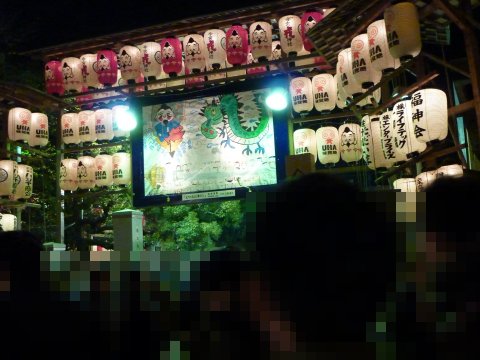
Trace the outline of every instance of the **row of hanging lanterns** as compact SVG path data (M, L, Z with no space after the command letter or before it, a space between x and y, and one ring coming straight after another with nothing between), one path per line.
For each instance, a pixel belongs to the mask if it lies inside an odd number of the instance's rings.
M31 197L33 192L33 168L30 166L22 164L17 164L17 162L10 160L0 160L0 196L7 197L12 200L27 199Z
M16 216L12 214L8 214L0 213L0 231L15 231L17 228L17 218Z
M81 156L76 159L64 159L61 161L60 174L60 189L68 191L74 191L78 189L91 189L96 186L101 187L106 187L114 185L127 185L131 183L131 155L126 152L118 152L112 155L100 154L95 157L89 156Z
M402 178L395 180L393 184L393 188L402 192L423 192L437 180L443 177L463 177L463 169L461 165L457 164L443 166L435 170L431 170L423 172L418 175L414 178Z
M18 141L27 142L29 146L35 147L38 146L47 146L49 138L48 123L48 116L42 113L33 113L27 109L19 107L16 107L9 110L8 119L8 136L11 141Z

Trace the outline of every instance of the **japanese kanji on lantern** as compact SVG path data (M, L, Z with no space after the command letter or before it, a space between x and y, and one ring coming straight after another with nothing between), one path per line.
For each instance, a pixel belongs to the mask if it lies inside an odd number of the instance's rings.
M99 141L107 141L112 140L114 136L113 127L113 111L107 108L105 109L99 109L95 111L95 129L96 139Z
M362 147L363 157L368 167L372 170L386 168L393 166L393 162L389 161L385 158L381 144L380 135L381 137L380 118L377 116L369 116L367 115L362 118L361 124L362 138Z
M30 110L23 108L17 107L9 110L8 119L8 136L10 140L15 141L28 141L30 137L31 129L31 114Z
M161 60L164 72L168 74L171 77L177 76L182 70L183 66L182 49L182 45L179 39L173 36L169 36L166 38L161 40L161 51L162 55Z
M11 214L6 214L0 213L0 231L15 231L17 228L17 218L15 215Z
M31 113L31 120L30 135L28 139L28 144L33 147L38 146L47 146L49 137L48 126L48 118L46 114L40 113Z
M351 44L352 58L352 72L355 79L358 83L360 83L363 89L367 89L380 81L382 74L378 71L374 69L371 63L368 43L369 45L367 34L360 34L352 39Z
M288 15L280 18L278 22L279 28L281 47L284 52L289 56L295 56L303 49L303 44L301 32L301 20L298 16L294 15Z
M446 165L441 167L437 169L437 178L440 178L445 176L454 177L462 177L463 175L463 168L461 165L457 164L453 164L451 165Z
M80 142L93 142L96 140L95 125L96 121L95 116L95 112L90 110L86 110L78 113L78 126L79 138Z
M313 108L313 99L312 84L310 79L306 77L299 77L293 78L290 82L290 91L292 103L294 111L302 115L308 114Z
M193 33L184 37L183 43L183 47L185 55L185 66L191 73L196 74L205 71L206 65L206 60L207 52L203 36L198 34Z
M73 57L68 57L63 59L61 67L64 84L64 90L72 92L82 92L83 80L82 70L83 66L82 62L79 58Z
M95 173L96 169L95 164L95 159L90 156L80 156L78 159L78 166L77 170L78 178L78 188L83 189L90 189L95 187Z
M126 152L117 152L112 156L112 160L113 172L112 171L113 179L113 184L118 185L127 185L131 183L131 155Z
M271 55L272 39L272 27L270 23L265 21L257 21L250 25L249 30L251 49L251 51L253 58L260 62L267 62Z
M78 164L78 159L64 159L61 161L60 172L59 183L61 189L67 191L74 191L78 189L78 176L77 172Z
M418 141L428 143L434 141L439 141L445 139L448 134L448 111L447 96L442 90L436 89L424 89L413 93L411 101L413 128L415 136Z
M393 188L397 190L400 190L400 192L416 192L416 185L415 178L402 178L395 180L393 183Z
M324 127L317 128L316 134L318 154L319 159L321 164L334 164L340 161L339 138L339 133L336 127L329 126Z
M64 94L63 74L61 68L62 62L55 60L53 60L46 63L45 68L45 79L46 89L47 93L54 95L60 96Z
M293 135L294 143L294 149L295 155L307 153L311 153L314 157L314 162L318 161L317 160L317 143L315 131L312 129L303 128L303 129L296 129Z
M342 160L348 163L360 161L362 158L361 130L359 124L350 123L346 123L341 125L338 130L340 138L340 153Z
M401 2L403 3L398 3L386 9L384 13L384 17L389 49L392 56L403 61L417 56L421 50L421 39L419 18L416 5L410 2Z
M157 42L144 42L140 47L142 59L142 72L145 78L149 81L153 81L157 79L161 75L162 71L161 58L161 45Z
M10 197L14 200L23 199L27 199L32 196L33 188L33 169L31 166L19 164L17 166L18 179L18 183L16 189L15 194Z
M77 113L67 113L62 115L61 120L61 125L62 137L63 143L68 144L77 144L80 142L79 133L79 119Z
M112 161L112 156L107 154L100 154L95 157L95 180L96 186L102 187L105 186L110 186L113 184Z
M80 57L82 64L82 71L83 85L87 87L91 90L92 89L97 89L100 84L98 78L98 74L94 71L94 66L97 60L97 54L85 54Z
M238 66L246 63L249 51L248 46L248 32L239 24L235 24L226 31L227 60L231 65Z
M301 18L301 26L300 30L304 47L306 51L310 51L314 50L314 46L308 38L306 34L312 28L319 22L324 18L323 13L318 11L313 10L309 10L304 13Z
M97 59L93 66L94 70L98 75L98 79L101 84L108 87L113 85L117 82L118 72L118 65L117 54L112 50L108 49L104 49L97 52Z
M367 29L370 59L372 66L375 70L385 73L391 72L399 66L399 60L394 58L390 53L385 26L385 20L381 19L370 24Z
M15 194L18 181L17 176L18 178L18 171L16 162L11 160L0 160L0 196L4 196L8 197Z
M405 154L397 153L396 148L394 144L393 119L391 110L387 110L380 115L381 139L381 144L385 159L390 162L394 164L408 160Z
M206 47L207 53L207 67L211 69L216 69L225 68L226 54L226 35L224 31L219 29L209 29L204 34L204 42Z
M121 72L121 77L129 83L134 83L141 73L142 67L142 55L139 48L135 46L127 45L119 49L118 60L119 68Z
M330 112L335 108L337 95L337 85L336 80L331 74L326 73L315 75L312 79L312 84L313 98L315 109L320 112Z
M122 118L129 109L130 108L126 105L115 105L112 109L113 120L112 127L113 133L115 138L121 139L125 138L129 136L129 132L124 130L120 129L119 124Z
M421 173L415 177L416 186L417 188L417 192L422 192L426 190L428 186L430 186L435 181L437 176L437 171L435 170L431 170L433 171L426 171Z
M341 51L340 52L337 59L337 65L336 70L337 74L340 78L341 85L345 92L348 98L352 98L362 94L363 90L361 84L357 82L353 75L352 56L351 48L348 48Z
M394 141L396 152L400 154L405 155L410 158L422 152L426 149L426 144L418 141L415 136L411 108L411 100L406 100L395 103L392 113Z

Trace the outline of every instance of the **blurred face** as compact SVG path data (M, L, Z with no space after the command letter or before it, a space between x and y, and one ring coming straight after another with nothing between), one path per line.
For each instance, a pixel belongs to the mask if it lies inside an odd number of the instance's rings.
M166 124L174 118L174 114L172 110L170 109L160 109L157 113L157 121L162 122L165 124Z

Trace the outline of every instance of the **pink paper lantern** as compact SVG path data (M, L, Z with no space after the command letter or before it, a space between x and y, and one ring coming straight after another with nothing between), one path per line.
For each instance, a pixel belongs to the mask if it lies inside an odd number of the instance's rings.
M234 66L243 64L247 62L248 54L248 34L246 30L240 25L234 25L229 28L226 34L227 50L227 61Z
M48 62L45 66L45 77L46 89L47 93L54 95L60 96L64 94L63 76L61 69L61 62L54 60Z
M249 31L251 47L251 53L253 58L261 62L267 62L271 54L272 40L272 28L271 24L265 21L257 21L250 25Z
M183 47L185 55L185 67L192 73L199 73L205 70L206 64L206 58L207 50L204 41L203 36L196 34L191 34L184 37L183 43Z
M312 28L320 21L322 20L324 16L321 12L313 11L307 11L302 15L301 20L301 34L305 50L310 51L314 50L314 46L305 34Z
M182 45L179 39L171 36L161 40L161 46L162 60L163 71L171 77L175 76L181 72L183 64L182 51Z
M111 86L117 82L117 73L118 67L117 56L115 52L111 50L101 50L97 52L97 60L93 67L95 72L98 74L98 79L100 83L106 86Z
M205 77L203 76L193 76L195 77L186 78L185 80L185 84L186 84L188 88L194 87L201 88L204 86L203 83L205 81ZM191 73L191 71L187 68L185 68L185 75L190 75ZM203 68L202 71L204 71Z

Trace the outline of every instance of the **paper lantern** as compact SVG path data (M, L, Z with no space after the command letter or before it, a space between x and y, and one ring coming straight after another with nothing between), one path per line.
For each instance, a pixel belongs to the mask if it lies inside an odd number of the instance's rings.
M48 118L46 114L40 113L31 113L31 120L30 135L28 140L28 144L33 147L34 146L47 146L49 137L48 124Z
M340 138L340 153L342 160L348 163L360 161L362 158L362 150L361 131L361 127L357 124L351 123L347 123L340 126L338 130Z
M78 166L78 160L74 159L64 159L61 161L60 172L60 189L67 191L74 191L78 189L78 176L77 172Z
M307 11L302 15L301 22L301 33L304 49L311 52L314 48L314 46L308 38L306 34L312 28L319 22L324 18L323 13L315 11Z
M83 85L87 87L93 89L99 86L98 74L94 69L95 64L97 60L97 54L85 54L80 57L82 64L82 73Z
M96 140L95 127L96 121L95 116L95 112L90 110L86 110L78 113L78 126L79 136L80 142L93 142Z
M394 189L400 190L402 192L416 192L416 185L415 178L402 178L394 181L393 184Z
M82 62L79 58L71 57L63 58L61 67L63 80L64 84L64 89L67 91L78 92L82 92L83 80L82 70L83 66Z
M415 179L417 190L417 192L422 192L426 190L428 186L430 186L436 180L437 174L436 170L432 171L429 171L423 172L416 176Z
M387 110L380 116L381 136L381 143L383 152L386 160L395 164L400 162L408 160L405 154L397 153L394 143L393 121L392 112Z
M144 42L140 47L142 58L142 72L145 78L149 80L155 80L162 72L162 68L161 59L162 57L160 44L156 42Z
M31 166L20 164L18 164L17 167L18 178L18 182L15 193L11 198L14 200L23 199L27 199L32 196L33 188L33 169Z
M172 36L166 38L161 40L161 51L162 55L161 62L162 60L163 71L171 77L175 76L182 71L183 64L182 51L182 45L179 39Z
M235 66L241 65L246 63L249 51L248 46L248 32L240 25L233 25L228 29L226 33L227 57L227 61L231 64Z
M185 83L187 86L187 88L191 88L194 87L199 88L203 88L204 85L203 84L205 80L205 76L201 75L202 76L196 76L188 78L185 79ZM185 75L189 75L191 74L190 70L186 69L185 70Z
M332 163L333 164L339 162L340 158L339 143L340 145L339 133L336 127L326 126L328 127L321 127L317 129L316 133L318 156L320 163L324 165Z
M112 156L112 160L113 172L112 171L113 179L113 184L118 185L127 185L131 183L131 154L124 152L118 152Z
M95 159L90 156L80 156L78 159L78 166L77 170L78 182L78 188L83 189L89 189L94 188L95 184L95 173L96 169L95 164Z
M206 60L208 68L215 69L225 68L226 54L226 36L225 32L219 29L209 29L204 34L204 41L206 48L208 54Z
M385 26L385 20L381 19L370 24L367 29L370 59L372 66L375 70L387 73L392 71L397 68L400 64L399 60L394 58L390 53Z
M272 44L272 50L270 58L270 60L274 61L275 60L280 60L282 57L282 50L280 41L273 41ZM274 64L271 64L270 66L270 70L278 70L278 66Z
M336 70L337 73L340 78L341 83L347 97L350 98L360 95L363 91L361 84L357 82L353 75L352 64L352 55L351 48L348 48L341 51L338 56L338 60Z
M138 78L141 73L142 65L142 55L139 48L135 46L127 45L119 49L118 60L119 68L121 72L121 77L129 82L134 82L136 78Z
M254 67L246 69L246 73L249 74L254 74L263 73L267 71L267 70L266 66L256 66L258 67ZM247 59L247 64L249 64L258 63L258 59L257 61L253 56L251 51L250 50ZM249 49L251 49L251 46L249 46Z
M113 184L112 163L112 156L105 154L100 154L95 157L95 180L96 186L110 186Z
M407 156L407 158L411 158L416 154L423 152L426 148L426 144L418 141L415 136L414 131L414 126L412 121L411 106L411 100L406 100L395 103L392 114L393 124L394 141L396 149L396 152Z
M0 231L15 231L17 228L17 218L15 215L9 214L0 214Z
M294 111L301 114L305 114L309 112L313 109L313 99L312 84L310 79L306 77L298 77L290 80L290 92Z
M64 94L63 74L61 69L62 63L59 61L54 60L48 62L45 66L45 77L46 89L47 93L54 95L60 96Z
M463 175L463 169L461 165L457 164L452 164L454 165L449 165L443 166L437 169L436 174L437 172L437 179L446 176L457 178L458 177L462 177Z
M250 25L249 31L251 48L251 53L254 59L258 60L260 62L265 62L270 58L272 49L272 28L271 24L265 21L257 21Z
M113 127L113 111L110 109L99 109L95 111L95 129L96 139L100 141L105 140L112 140L114 136Z
M62 139L65 144L77 144L80 142L79 131L79 119L77 113L67 113L62 115L61 119Z
M416 5L409 2L403 2L394 5L386 9L384 13L385 25L390 53L393 57L401 60L405 60L417 56L421 50L421 41L419 17Z
M374 69L371 63L369 51L368 38L367 34L360 34L352 39L351 43L352 61L352 72L356 81L362 85L362 88L367 89L380 81L382 73Z
M115 138L124 138L128 136L129 136L129 132L123 130L119 128L119 122L124 115L129 109L130 108L126 105L115 105L117 106L113 106L112 111L113 120L112 127L113 133Z
M97 52L97 60L93 67L95 72L98 74L98 79L100 83L106 86L110 86L114 85L117 81L118 73L118 65L117 54L113 50L109 50L101 50Z
M343 109L347 107L346 103L347 97L343 88L341 80L337 73L336 75L335 73L334 78L337 88L336 105L339 109Z
M330 74L327 73L315 75L312 79L312 84L313 98L315 109L320 112L330 112L335 108L337 95L337 86L336 79Z
M447 96L443 91L436 89L424 89L413 93L411 102L413 129L415 136L418 141L427 143L436 140L442 140L446 138L448 133L448 111Z
M383 168L388 168L393 165L393 161L388 161L384 155L381 143L381 135L380 118L377 116L367 116L363 117L361 122L362 140L362 147L363 157L368 167L372 170Z
M298 54L303 48L303 44L301 32L301 20L298 16L294 15L286 15L288 16L281 17L278 22L280 37L281 47L284 52L289 56L294 56Z
M307 153L311 153L314 157L314 162L316 162L318 153L317 148L317 141L315 131L312 129L303 128L305 129L299 129L295 130L293 135L294 145L294 151L296 155Z
M17 107L9 110L8 121L8 135L10 140L15 141L28 141L30 136L31 130L31 112L27 109Z
M205 70L206 64L206 55L207 51L204 42L203 36L196 34L190 34L185 36L183 40L183 47L185 55L184 63L186 68L192 73L199 73Z
M0 160L0 196L9 196L14 195L16 191L16 187L19 179L17 179L18 175L17 163L15 161L7 160Z

